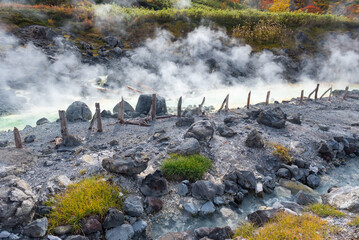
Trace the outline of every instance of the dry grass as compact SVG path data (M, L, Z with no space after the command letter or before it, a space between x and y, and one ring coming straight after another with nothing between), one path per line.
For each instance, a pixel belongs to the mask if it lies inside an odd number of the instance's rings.
M274 151L273 149L272 154L281 160L288 164L292 163L294 159L293 158L290 153L290 149L280 144L275 144L273 145Z
M330 228L323 219L313 215L306 213L300 216L297 216L285 213L279 213L272 221L266 224L262 227L257 229L252 228L250 225L246 224L239 228L236 232L235 237L240 237L238 236L244 237L248 240L299 240L297 239L306 240L322 240L326 239L331 232Z
M348 224L351 226L359 227L359 216L357 216L357 217L350 221Z
M94 177L90 178L84 179L75 184L69 185L66 191L55 196L48 202L46 204L53 207L53 211L48 215L49 221L49 231L50 231L57 226L70 224L73 228L74 232L81 232L81 219L91 215L98 215L102 218L104 217L110 207L122 208L123 198L119 196L121 191L117 186L105 181L99 177Z
M319 204L313 204L308 206L308 210L312 212L321 217L333 216L334 217L344 217L345 215L344 213L340 211L335 209L335 208L325 204L321 204L317 203Z

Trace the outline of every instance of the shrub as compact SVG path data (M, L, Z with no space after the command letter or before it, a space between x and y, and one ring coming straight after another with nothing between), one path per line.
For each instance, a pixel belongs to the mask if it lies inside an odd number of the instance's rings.
M195 181L200 179L203 177L204 173L208 171L212 166L212 161L205 157L201 156L197 154L186 156L184 156L173 154L168 159L164 160L161 166L161 169L166 178L177 180L182 180L187 179L191 181Z
M272 221L266 224L262 227L254 230L252 234L247 234L247 230L243 232L248 235L244 236L248 240L284 240L282 239L291 240L301 239L306 240L321 240L327 239L328 235L333 230L329 227L324 220L316 216L306 213L300 216L289 214L282 212L277 215ZM238 234L242 233L238 230L235 235L236 237L243 236ZM252 230L247 227L246 229Z
M233 32L232 36L237 38L244 39L248 43L270 44L279 43L279 44L285 42L292 32L288 30L285 26L275 22L272 22L261 20L256 24L251 26L247 24L242 26L240 25L235 28Z
M348 224L352 226L359 227L359 216L357 216L357 217L350 221Z
M53 210L48 214L49 224L49 229L50 231L57 226L71 224L75 233L79 233L81 229L81 219L91 215L98 215L102 218L104 217L110 207L122 208L123 198L119 196L121 191L117 186L105 181L99 177L93 177L84 179L75 184L69 185L65 192L56 195L49 201L45 205L52 206Z
M287 12L289 11L290 1L291 0L274 0L273 5L268 9L272 12Z
M280 144L274 144L274 151L273 149L272 154L281 160L287 163L292 163L293 161L293 159L291 155L290 154L290 149Z
M317 203L319 204L313 204L308 206L309 211L310 211L321 217L333 216L334 217L342 217L346 215L344 213L340 211L335 209L335 208L325 204L321 204Z

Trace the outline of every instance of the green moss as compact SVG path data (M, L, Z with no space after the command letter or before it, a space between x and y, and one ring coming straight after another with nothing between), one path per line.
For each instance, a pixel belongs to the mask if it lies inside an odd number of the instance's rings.
M90 178L84 179L76 183L68 186L65 192L58 194L51 199L51 201L46 202L46 205L50 206L54 209L48 214L49 224L49 231L50 231L57 226L70 224L75 232L79 233L81 230L81 225L80 221L84 218L91 215L98 215L102 218L104 217L110 207L122 208L123 199L119 196L121 191L117 186L105 181L99 177L94 177Z
M342 212L328 205L324 204L319 204L319 203L317 204L313 204L308 206L308 210L312 212L321 217L333 216L334 217L342 217L346 215Z
M183 180L187 179L191 181L195 181L201 179L206 172L212 167L212 161L205 157L196 154L187 156L184 156L173 154L168 159L164 160L161 166L161 169L166 178L176 180Z

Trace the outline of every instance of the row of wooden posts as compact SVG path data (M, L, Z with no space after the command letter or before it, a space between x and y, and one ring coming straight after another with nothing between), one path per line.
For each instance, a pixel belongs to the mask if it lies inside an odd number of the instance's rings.
M157 119L161 119L173 117L177 117L180 118L182 113L182 95L179 99L177 109L177 115L156 116L156 94L152 94L152 101L150 110L148 116L144 119L142 119L135 121L124 120L124 99L122 98L120 104L119 102L118 121L115 123L109 125L120 124L130 124L144 126L150 126L148 123ZM99 103L95 103L96 110L94 114L90 123L89 130L92 130L94 124L96 120L97 123L97 132L103 132L103 128L102 124L100 104ZM69 135L67 122L66 115L64 110L59 110L59 114L62 139ZM14 136L16 148L22 148L22 143L19 131L15 126L14 129ZM222 111L227 112L229 111L229 93L225 98L218 112ZM308 96L309 100L314 93L314 100L317 101L318 97L319 83L316 87ZM203 115L202 109L205 102L205 96L202 101L197 110L197 115ZM332 91L332 87L331 87L321 95L320 100L329 92L328 102L331 100ZM249 91L248 95L246 108L249 109L250 107L251 91ZM267 91L265 105L269 105L270 91ZM349 88L347 85L343 96L343 100L345 100L348 93ZM302 89L300 99L300 104L303 104L304 96L304 91Z

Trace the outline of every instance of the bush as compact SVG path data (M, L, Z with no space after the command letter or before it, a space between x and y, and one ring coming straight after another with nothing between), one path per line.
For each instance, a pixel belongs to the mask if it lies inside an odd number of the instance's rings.
M321 217L333 216L334 217L342 217L346 215L344 213L340 211L335 209L335 208L328 205L317 203L319 204L313 204L308 206L309 211L310 211Z
M121 191L117 186L105 181L99 177L92 177L90 178L84 179L75 184L69 185L65 192L55 195L51 200L46 203L46 205L50 206L54 209L48 214L49 224L49 231L50 231L57 226L64 225L72 225L74 232L81 233L81 219L91 215L98 215L102 218L104 217L110 207L122 208L123 198L119 195Z
M284 162L289 164L293 162L293 159L291 155L290 154L290 149L283 146L284 145L278 144L274 144L274 151L273 149L272 154Z
M282 212L277 215L272 221L266 224L262 228L254 229L250 235L251 228L245 227L250 231L243 231L246 235L245 238L248 240L284 240L282 239L291 240L301 239L306 240L321 240L327 239L328 236L332 231L331 227L327 225L325 221L318 217L306 213L300 216L289 214ZM238 230L235 235L236 237L245 237L239 234L244 233L242 232Z
M201 179L206 172L212 167L212 161L205 157L201 156L197 154L186 156L184 156L173 154L168 159L164 160L161 166L161 169L166 178L176 180L183 180L187 179L191 181L195 181Z
M355 218L348 223L348 224L352 226L359 227L359 216Z

